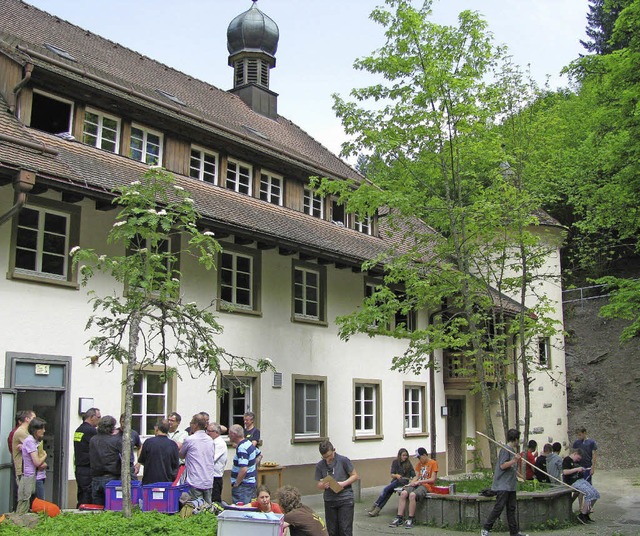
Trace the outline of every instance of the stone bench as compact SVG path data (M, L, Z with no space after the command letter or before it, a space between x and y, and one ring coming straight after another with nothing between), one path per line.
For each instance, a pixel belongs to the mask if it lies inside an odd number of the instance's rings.
M484 497L477 494L456 493L452 495L429 494L427 500L420 501L417 505L415 520L421 523L429 523L441 527L452 527L459 524L469 526L480 526L487 518L495 503L495 497ZM521 530L528 530L549 520L556 520L562 523L573 520L574 516L572 510L572 491L565 487L558 487L547 490L536 492L517 492L517 515ZM501 519L504 527L506 525L506 512L502 512Z

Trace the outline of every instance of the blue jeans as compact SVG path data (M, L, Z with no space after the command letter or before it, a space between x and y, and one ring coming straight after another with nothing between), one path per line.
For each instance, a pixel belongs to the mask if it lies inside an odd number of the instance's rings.
M374 503L381 509L385 506L388 501L393 494L395 489L404 485L408 483L407 479L402 479L398 480L394 479L392 482L385 487L378 498Z
M232 487L232 496L233 502L237 504L241 502L246 505L251 502L255 495L255 484L251 484L242 482L238 487Z
M92 503L98 505L105 506L105 488L107 483L112 480L117 480L121 475L107 475L105 476L93 477L91 482L92 496Z
M45 498L45 489L44 485L45 483L45 479L38 479L40 480L36 480L36 485L35 494L38 499L44 500Z

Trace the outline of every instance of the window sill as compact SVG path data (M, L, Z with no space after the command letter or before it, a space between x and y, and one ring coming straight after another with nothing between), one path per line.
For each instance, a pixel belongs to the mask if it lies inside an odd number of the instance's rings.
M404 432L403 435L404 438L429 437L430 434L427 432Z
M249 315L250 316L262 317L262 311L260 310L247 309L245 308L234 306L233 304L223 303L217 306L217 311L222 313L237 314Z
M314 443L318 443L324 440L328 439L328 438L324 436L304 437L297 437L293 436L295 437L291 440L291 444L297 444Z
M309 324L315 325L323 327L328 327L328 322L324 320L315 320L311 318L309 318L299 317L295 315L291 317L291 321L296 323Z
M382 434L375 434L371 435L353 436L352 439L354 441L361 441L376 440L380 440L384 439L384 435Z
M7 274L7 279L12 280L17 280L35 283L57 286L77 290L79 289L79 285L77 282L58 279L50 278L44 276L40 276L34 272L34 274L18 273L14 271L9 271Z

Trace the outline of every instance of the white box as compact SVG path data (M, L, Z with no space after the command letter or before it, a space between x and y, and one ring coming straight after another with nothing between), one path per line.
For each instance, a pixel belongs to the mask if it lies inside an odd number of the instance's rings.
M225 510L218 515L218 525L217 536L281 536L283 533L283 514L268 513L249 511Z

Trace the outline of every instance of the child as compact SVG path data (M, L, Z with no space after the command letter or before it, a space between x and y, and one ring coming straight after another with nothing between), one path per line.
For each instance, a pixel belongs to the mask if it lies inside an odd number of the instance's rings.
M397 458L392 462L391 469L391 482L385 487L380 495L373 505L371 510L367 513L370 517L374 517L378 516L381 510L385 505L397 487L407 485L410 479L415 477L415 471L409 460L409 454L406 448L402 448L398 451Z
M327 531L321 518L310 508L302 504L300 494L298 489L292 486L284 486L278 490L278 500L284 512L284 516L285 528L288 527L290 536L327 536Z
M251 502L250 504L252 507L256 507L262 512L266 513L271 512L279 514L282 514L283 512L281 508L277 503L271 502L271 494L269 488L264 485L260 485L257 490L257 500Z

